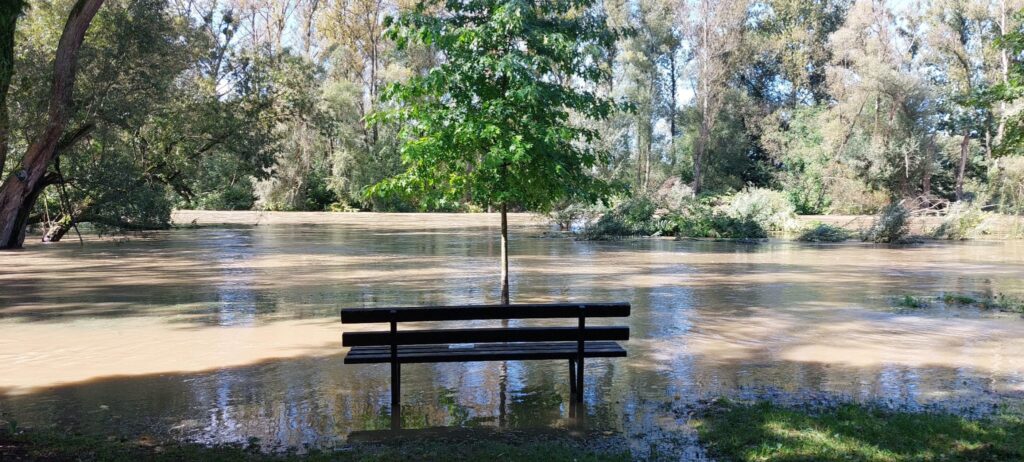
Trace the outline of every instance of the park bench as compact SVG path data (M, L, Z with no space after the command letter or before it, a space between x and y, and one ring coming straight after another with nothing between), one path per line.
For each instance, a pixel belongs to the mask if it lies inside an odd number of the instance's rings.
M480 305L388 308L346 308L341 311L342 324L369 323L389 323L388 331L344 332L342 345L351 348L344 360L346 364L389 363L391 368L392 425L399 421L401 363L423 363L528 360L568 360L570 392L577 402L582 402L584 386L584 358L625 357L628 352L615 341L629 340L629 328L625 326L586 326L586 318L627 317L631 311L628 303L557 303L547 304ZM398 323L494 320L552 319L576 318L576 326L567 327L484 327L399 330Z

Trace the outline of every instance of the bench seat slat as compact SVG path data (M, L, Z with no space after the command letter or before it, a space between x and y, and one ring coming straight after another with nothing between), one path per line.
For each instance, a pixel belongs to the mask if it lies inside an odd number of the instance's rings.
M483 320L565 318L575 318L582 314L589 318L596 317L627 317L630 313L630 303L554 303L550 304L473 305L422 307L370 308L346 308L341 310L341 323L363 323L402 322Z
M394 343L402 345L456 343L519 342L541 342L574 341L579 339L580 331L575 327L521 327L517 328L472 328L450 329L427 329L399 331ZM343 332L343 346L348 347L361 346L390 345L393 339L390 331L374 331L370 332ZM600 326L584 328L584 341L624 341L629 339L629 328L624 326Z
M577 342L533 342L524 344L510 343L486 344L475 345L471 348L452 348L448 345L407 345L398 347L398 362L405 363L460 362L514 360L573 359L577 354ZM347 364L387 363L391 361L390 348L385 346L352 347L344 361ZM584 356L589 358L604 357L626 357L626 350L617 343L610 341L586 342Z

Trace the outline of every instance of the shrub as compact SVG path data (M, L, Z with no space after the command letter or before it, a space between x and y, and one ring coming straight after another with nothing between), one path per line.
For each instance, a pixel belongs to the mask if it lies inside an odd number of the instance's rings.
M990 175L993 192L993 199L1000 212L1011 214L1024 214L1024 156L1009 156L998 159Z
M1024 313L1024 299L1019 298L1000 293L997 293L994 297L985 299L978 302L979 306L984 309L996 310L1008 312Z
M948 293L943 295L942 299L944 303L949 304L966 305L970 305L975 303L978 301L973 297L968 295L962 294L958 294Z
M662 227L660 221L655 218L656 206L653 201L645 197L636 197L625 200L603 215L594 223L587 226L582 233L584 238L591 239L599 239L611 237L640 236L649 236L659 233Z
M698 201L691 201L683 206L679 212L669 215L663 220L662 233L679 237L702 238L726 238L757 239L767 237L767 232L759 223L751 219L731 216L720 208L714 205L707 199Z
M937 239L962 240L969 238L984 220L985 214L980 208L967 203L958 202L953 204L949 209L943 222L940 226L933 231L933 236Z
M575 225L582 222L586 224L595 216L599 214L599 206L575 203L562 204L554 208L548 215L553 222L558 225L561 231L572 231Z
M893 304L899 307L916 309L925 308L930 305L927 299L923 297L917 297L910 295L904 295L904 296L893 299Z
M738 220L755 222L767 231L786 231L795 227L795 208L784 193L760 188L747 188L733 196L723 209L726 214Z
M797 238L798 241L809 242L841 242L852 238L852 233L843 228L823 223L815 223L803 231Z
M884 209L876 218L872 226L863 234L863 240L878 243L899 243L906 242L909 232L909 212L901 204L891 204Z

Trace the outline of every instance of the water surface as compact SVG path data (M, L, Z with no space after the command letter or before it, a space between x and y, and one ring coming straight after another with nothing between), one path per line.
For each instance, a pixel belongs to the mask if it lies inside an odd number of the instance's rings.
M497 302L498 217L494 215L336 215L280 215L261 223L181 229L118 241L92 239L82 248L71 242L0 254L0 419L87 432L157 435L208 442L245 441L254 437L271 446L332 445L353 431L386 428L390 411L388 365L343 365L339 308ZM633 304L629 358L587 361L585 424L634 434L680 424L689 405L720 395L785 400L850 399L915 409L931 406L974 414L1024 394L1024 321L1020 316L941 307L909 312L892 308L890 298L903 294L938 295L944 292L1024 295L1024 242L935 243L901 248L859 244L823 245L654 240L588 242L542 237L544 226L525 216L515 216L512 243L512 301L627 301ZM562 361L408 365L403 368L403 412L406 426L467 425L522 427L575 425L569 417L567 365Z

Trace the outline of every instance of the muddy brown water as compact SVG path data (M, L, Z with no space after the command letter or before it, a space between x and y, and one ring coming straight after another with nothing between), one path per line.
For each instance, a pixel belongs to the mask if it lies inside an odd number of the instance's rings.
M206 442L236 442L257 438L268 446L330 445L345 440L352 431L386 428L389 414L389 370L387 365L343 365L339 307L497 302L498 217L494 215L425 215L199 214L211 226L154 233L125 240L89 240L85 246L31 244L24 251L0 253L0 421L104 434L157 435ZM633 304L628 358L588 361L584 421L590 426L639 434L680 424L689 405L718 396L800 401L850 399L912 409L935 407L965 413L983 412L1024 394L1024 318L941 306L912 311L893 309L890 298L903 294L938 295L944 292L1024 295L1024 241L936 243L900 248L861 244L809 245L779 241L758 244L654 239L616 242L588 242L542 237L546 225L527 215L513 218L512 301L627 301ZM408 365L403 368L403 411L407 428L482 425L520 428L577 426L569 416L567 365L562 361Z

